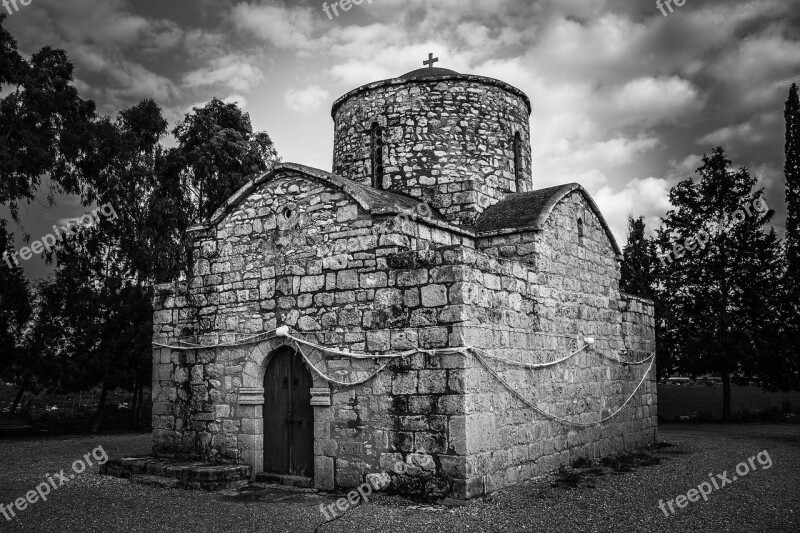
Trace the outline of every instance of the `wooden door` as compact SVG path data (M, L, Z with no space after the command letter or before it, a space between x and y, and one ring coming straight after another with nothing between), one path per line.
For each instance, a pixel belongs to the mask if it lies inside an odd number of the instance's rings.
M313 409L310 403L312 379L301 357L288 348L282 348L274 354L265 373L264 436L264 472L286 474L313 477Z

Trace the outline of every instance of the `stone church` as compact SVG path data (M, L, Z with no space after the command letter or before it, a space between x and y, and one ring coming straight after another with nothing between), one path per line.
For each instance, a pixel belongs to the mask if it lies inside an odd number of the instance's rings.
M529 479L580 458L597 458L655 440L657 431L653 303L619 292L620 249L595 202L578 183L536 190L531 168L530 100L522 91L500 80L433 67L432 57L428 67L354 89L333 103L334 147L332 172L285 162L249 182L203 224L189 229L193 245L193 272L187 281L157 286L154 318L153 447L156 455L250 465L253 476L329 490L356 487L371 475L391 475L391 490L437 498L469 499Z

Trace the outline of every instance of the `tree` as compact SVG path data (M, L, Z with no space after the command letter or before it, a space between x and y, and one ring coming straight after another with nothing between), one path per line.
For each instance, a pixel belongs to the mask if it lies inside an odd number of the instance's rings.
M46 47L34 54L28 61L19 54L16 41L2 25L6 15L0 17L0 91L7 93L0 101L0 204L8 206L13 220L18 221L19 201L33 201L42 179L46 175L50 189L48 200L52 204L57 193L78 193L85 173L88 169L84 165L87 156L86 141L91 138L92 123L95 117L94 102L82 100L73 85L73 66L64 51Z
M94 432L99 429L104 416L107 391L123 387L134 392L134 397L139 398L151 375L152 291L150 286L125 276L125 262L114 259L118 250L109 245L112 240L110 226L113 222L101 219L99 226L82 230L76 235L59 244L56 250L58 264L54 275L40 286L40 303L30 337L30 350L43 355L44 363L39 370L40 378L49 389L64 392L75 392L101 385L102 389L93 426ZM140 411L133 415L140 418Z
M165 151L160 142L167 132L167 124L158 105L154 101L147 99L128 109L121 111L116 123L105 119L97 127L102 131L95 136L104 139L102 149L98 149L93 160L94 176L86 192L86 202L113 206L117 216L115 223L107 228L106 241L112 252L112 261L121 262L120 267L126 275L148 285L154 280L171 279L181 272L182 263L179 253L182 233L188 226L186 192L181 190L165 170Z
M643 216L636 219L628 215L628 235L626 244L623 250L623 259L620 267L621 273L620 290L629 294L653 300L654 296L654 289L655 251L653 243L645 237L645 224Z
M207 219L236 189L278 161L272 142L266 132L253 132L249 116L236 106L216 99L189 114L173 129L179 146L168 150L160 144L169 127L156 103L148 99L120 113L116 121L96 115L94 103L82 100L72 84L73 67L64 51L46 47L27 60L18 53L15 39L1 26L6 16L0 15L0 167L0 204L6 205L17 222L20 203L31 202L42 184L48 185L50 204L59 193L80 194L83 206L108 205L114 212L115 220L101 219L100 224L58 244L47 259L58 263L53 277L39 284L34 319L25 327L19 326L31 313L23 310L27 287L15 268L0 270L0 300L19 297L20 309L2 307L0 339L15 354L0 361L2 375L33 373L39 382L61 391L103 386L95 430L102 419L106 390L121 386L134 390L134 405L141 409L143 390L151 375L152 284L175 279L191 270L185 230L192 224ZM27 367L12 362L30 362Z
M774 387L786 390L796 387L800 370L800 101L797 84L791 84L784 111L785 123L785 158L784 173L786 181L786 202L787 212L785 254L785 274L783 278L781 304L776 318L778 322L772 338L776 340L776 344L770 357L761 360L762 374L775 377L769 381Z
M784 172L786 183L786 197L787 215L786 232L787 266L790 277L796 280L800 274L800 101L797 84L792 84L785 105L784 115L785 119L785 161Z
M209 215L255 172L266 170L275 152L266 133L253 134L247 115L234 106L215 101L187 116L177 130L179 146L167 151L160 143L168 128L158 105L149 99L121 112L116 121L98 120L93 138L101 140L85 163L92 171L83 196L86 204L110 205L115 211L115 220L103 220L100 226L56 248L53 256L59 260L54 282L91 305L64 299L65 292L48 291L48 307L55 310L65 328L58 332L42 329L53 335L52 344L59 346L56 387L73 390L102 384L103 388L94 429L102 419L106 390L122 386L134 392L135 426L140 419L143 391L151 375L152 283L171 280L188 270L184 231L201 211ZM203 193L193 197L193 186Z
M180 255L181 233L187 227L185 193L161 180L164 150L160 143L167 130L167 124L157 103L148 99L120 113L115 124L105 119L101 125L106 148L98 154L95 164L97 173L87 194L88 201L111 206L116 213L112 224L106 224L98 236L98 247L77 250L82 255L100 254L96 257L104 262L104 267L83 271L83 275L97 286L102 285L103 291L97 298L105 303L106 311L98 319L100 340L95 367L107 369L100 379L104 389L122 387L133 392L133 426L140 429L144 388L150 383L152 370L152 282L180 273ZM102 419L105 395L101 393L96 428Z
M265 132L253 132L249 115L238 108L235 103L227 104L215 98L201 108L195 108L172 130L180 145L169 154L174 158L173 167L179 168L184 182L192 191L191 221L196 223L210 218L218 207L250 179L265 171L279 160L269 135Z
M92 168L89 162L94 136L95 107L93 102L81 99L73 84L73 66L64 51L46 47L35 53L29 60L22 57L18 51L16 41L3 26L6 14L0 16L0 102L0 203L9 209L12 219L19 223L19 204L33 201L44 180L48 188L48 201L52 206L58 193L79 194ZM27 327L19 322L32 316L27 283L22 280L21 269L3 264L0 268L3 279L0 311L16 342L3 338L3 345L9 351L0 363L4 374L21 385L16 403L42 370L42 352L32 350ZM4 220L0 226L2 251L10 250L10 240Z
M49 259L57 259L58 264L53 280L43 287L43 301L49 311L40 315L50 320L55 316L62 327L58 330L50 329L45 322L37 325L40 331L36 338L46 340L37 349L46 351L49 345L58 346L58 351L49 354L57 371L50 376L50 386L59 390L74 391L101 385L102 390L93 427L96 432L103 420L107 391L121 387L134 393L134 427L141 426L142 391L150 381L152 366L150 341L152 333L152 282L163 267L155 262L160 251L181 242L175 236L177 227L163 233L149 224L163 213L170 220L170 213L153 212L153 204L161 205L158 161L164 153L159 141L166 133L167 125L158 106L149 99L135 106L121 112L116 123L106 119L97 122L94 138L104 140L87 161L93 170L92 179L84 189L84 203L103 205L103 216L98 216L99 224L57 245Z
M15 411L31 379L30 367L26 364L31 361L25 357L22 345L22 337L24 328L32 313L29 285L23 274L21 267L10 261L3 260L0 264L0 378L9 381L15 381L21 384L20 388L11 408L11 413ZM6 229L6 221L0 218L0 253L13 249L13 239Z
M620 267L621 274L620 285L620 291L636 296L652 300L654 304L656 344L659 348L669 343L663 342L664 330L664 323L660 318L662 314L661 304L657 297L656 282L656 253L654 241L646 237L646 228L643 216L636 219L629 215L628 220L628 233L626 245L623 249L623 257ZM657 353L657 369L660 376L666 375L673 369L670 351L659 349Z
M668 212L657 234L657 244L662 254L670 254L658 264L658 296L662 309L663 330L660 349L670 352L675 367L689 373L716 372L723 377L723 420L730 421L730 387L732 378L740 380L751 379L760 368L759 361L770 354L775 317L780 299L777 290L781 276L780 244L773 230L766 234L762 229L774 216L764 200L763 189L754 190L755 180L745 168L734 171L722 148L715 148L710 156L703 156L703 164L698 170L699 182L689 179L678 183L670 192L670 200L675 209Z

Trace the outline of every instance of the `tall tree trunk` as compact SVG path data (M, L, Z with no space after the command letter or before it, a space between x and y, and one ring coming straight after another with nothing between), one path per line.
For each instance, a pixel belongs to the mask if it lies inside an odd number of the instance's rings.
M722 372L723 394L723 409L722 422L730 422L731 416L731 390L730 375L727 370Z
M30 377L26 376L21 385L16 397L11 407L10 414L15 414L17 408L22 399L23 396L29 385Z
M137 384L134 390L132 408L132 429L136 430L140 430L142 429L143 391L143 384Z
M137 410L137 416L139 423L138 429L142 429L144 426L144 419L143 415L144 409L144 388L145 388L144 384L140 384L139 396L139 400Z
M94 433L98 432L101 426L104 417L106 400L108 389L108 382L104 380L103 384L101 394L98 405L98 409L94 420L92 428L92 432Z
M131 429L137 429L138 419L137 415L138 403L138 391L139 385L135 383L131 404Z

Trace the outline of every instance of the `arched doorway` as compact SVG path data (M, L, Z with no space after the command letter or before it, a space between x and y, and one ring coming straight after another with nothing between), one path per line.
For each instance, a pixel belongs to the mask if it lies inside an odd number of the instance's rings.
M313 451L313 409L311 405L312 378L301 357L288 347L282 347L275 352L265 372L264 385L264 472L278 474L313 477L314 456Z

